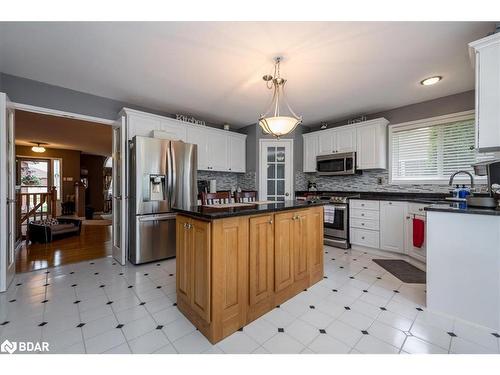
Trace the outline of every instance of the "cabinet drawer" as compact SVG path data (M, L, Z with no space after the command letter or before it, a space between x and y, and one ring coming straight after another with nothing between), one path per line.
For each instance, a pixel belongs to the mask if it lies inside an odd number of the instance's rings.
M377 211L373 211L362 209L357 209L351 208L350 213L351 218L363 219L374 220L378 221L379 219L379 212Z
M372 210L379 210L379 201L367 200L363 200L353 199L349 201L350 207L357 209Z
M425 213L424 208L429 206L429 205L417 203L408 203L408 212L411 214L425 215Z
M350 243L354 244L374 248L379 248L380 241L379 240L379 231L364 230L366 229L350 228Z
M352 228L356 228L374 230L379 230L379 221L377 220L372 220L362 219L352 218L350 221L350 225Z

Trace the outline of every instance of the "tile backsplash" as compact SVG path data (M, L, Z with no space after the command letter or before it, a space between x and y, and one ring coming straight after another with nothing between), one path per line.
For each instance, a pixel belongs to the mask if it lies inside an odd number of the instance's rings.
M235 190L239 187L243 190L256 190L256 176L255 172L237 173L206 171L199 170L197 173L197 180L210 180L215 179L217 182L217 190L229 190L233 189Z
M317 189L321 191L359 191L388 192L440 193L447 193L451 190L448 184L439 185L433 184L409 184L393 185L389 184L389 178L388 171L384 170L366 170L360 175L332 176L319 176L314 173L306 173L298 171L295 172L295 190L300 191L307 190L308 180L315 181L317 185ZM379 184L380 178L382 183Z

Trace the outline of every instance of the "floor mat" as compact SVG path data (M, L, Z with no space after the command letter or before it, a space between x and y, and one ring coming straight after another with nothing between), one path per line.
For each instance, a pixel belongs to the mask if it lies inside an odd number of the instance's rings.
M402 281L406 283L411 283L426 284L426 273L408 262L403 260L379 259L373 259L373 263L374 262Z

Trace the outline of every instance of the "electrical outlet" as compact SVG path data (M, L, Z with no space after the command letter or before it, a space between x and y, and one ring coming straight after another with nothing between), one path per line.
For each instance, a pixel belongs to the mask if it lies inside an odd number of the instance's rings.
M377 183L378 185L382 185L384 182L384 178L382 177L377 177Z

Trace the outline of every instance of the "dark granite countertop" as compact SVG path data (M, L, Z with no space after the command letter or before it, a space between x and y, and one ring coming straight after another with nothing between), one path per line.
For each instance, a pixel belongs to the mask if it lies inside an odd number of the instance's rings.
M304 196L307 194L315 193L319 195L338 194L357 194L358 196L349 199L378 200L404 201L419 203L430 204L442 201L450 194L440 193L423 193L401 192L367 192L345 191L319 191L315 192L301 191L295 191L296 196Z
M268 204L254 205L245 207L225 208L217 208L200 206L182 207L174 207L173 210L182 214L196 218L206 220L212 220L238 216L255 215L271 212L275 212L306 208L316 206L321 206L327 204L328 202L319 200L311 201L304 201L291 200L282 202L274 204Z
M451 202L453 203L441 204L434 204L430 206L425 208L426 211L437 212L446 212L466 214L488 215L493 216L500 216L500 209L489 208L473 207L469 206L464 202Z

